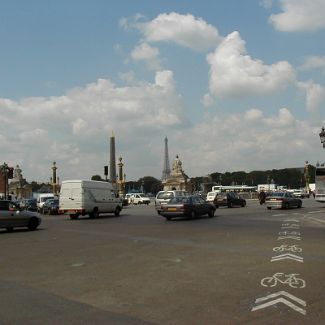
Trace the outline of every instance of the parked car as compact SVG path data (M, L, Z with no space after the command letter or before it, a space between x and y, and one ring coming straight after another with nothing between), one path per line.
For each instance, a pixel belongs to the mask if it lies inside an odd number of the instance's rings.
M185 197L189 195L189 193L185 191L171 190L167 190L169 191L159 191L156 196L155 201L155 208L158 213L159 214L162 209L162 205L163 205L169 202L172 198L177 197Z
M197 216L208 215L209 217L213 217L216 209L214 205L206 201L199 196L194 196L177 196L171 199L168 203L161 205L161 210L159 214L163 216L168 220L170 220L175 217L183 217L196 218Z
M235 206L245 207L246 205L246 200L236 193L234 192L229 192L225 193L221 193L216 196L213 202L217 209L220 206L226 206L229 208L231 208Z
M44 214L50 214L48 215L55 214L59 214L59 199L48 199L48 201L47 199L43 205L42 209L42 213Z
M39 226L41 222L41 218L37 212L30 211L21 209L17 204L11 201L7 200L0 200L0 228L5 228L10 231L17 227L26 227L30 230L36 230L38 226Z
M292 193L288 192L275 192L268 196L267 195L266 201L266 205L267 209L278 208L287 209L295 207L297 208L301 208L302 206L302 200L299 198L294 197Z

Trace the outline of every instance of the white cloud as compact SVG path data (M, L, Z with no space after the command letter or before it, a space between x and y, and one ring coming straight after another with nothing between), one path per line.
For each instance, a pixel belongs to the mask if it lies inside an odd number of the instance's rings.
M300 69L305 70L320 69L324 71L325 73L325 56L309 56L311 57L307 57L304 63L300 68Z
M184 113L180 96L176 93L172 71L158 71L153 83L140 82L132 86L116 86L109 80L101 79L84 87L76 88L67 92L65 96L42 98L26 98L20 101L11 101L0 98L0 117L1 121L0 130L0 150L10 165L20 164L24 171L25 178L32 175L34 180L49 180L52 161L57 161L59 174L61 179L74 178L87 178L94 174L102 172L102 166L108 163L108 139L114 129L118 137L118 153L128 155L130 170L135 174L143 167L143 163L132 167L132 159L139 154L143 157L142 151L149 145L151 137L164 135L173 127L180 129L184 128L189 123ZM148 149L151 155L160 154L161 150L153 141L153 148Z
M295 125L296 121L294 117L290 111L286 108L281 108L279 111L278 116L270 117L272 118L267 118L263 121L267 124L269 128L272 128L273 132L278 130L279 129L287 128L296 126Z
M233 32L224 39L220 45L216 48L215 52L208 55L207 60L210 65L210 78L209 85L210 93L215 96L225 97L255 95L261 95L270 94L283 89L295 80L295 75L293 69L289 63L285 61L281 61L271 65L266 65L260 60L251 58L246 52L245 42L241 38L239 32Z
M273 0L261 0L260 3L260 5L266 9L270 9L273 5Z
M250 110L246 111L244 117L246 121L249 121L254 122L258 120L262 117L263 113L261 110L257 109L248 109Z
M72 128L73 134L78 135L82 134L83 132L87 132L88 127L88 123L83 119L81 118L77 118L76 120L71 122L72 126Z
M303 82L298 82L297 84L298 88L299 88L305 92L306 96L306 107L307 111L311 112L315 112L319 110L322 103L324 102L325 98L325 88L322 86L310 80L311 81Z
M214 96L210 96L212 95L208 93L206 94L205 94L201 100L201 102L205 107L209 107L213 105L214 102L213 97Z
M281 31L289 32L304 31L312 31L321 29L325 28L325 22L324 18L325 8L325 0L279 0L280 5L283 12L278 14L274 14L270 16L269 21L273 24L275 28Z
M161 69L161 66L159 56L159 49L155 47L150 46L148 43L141 43L135 47L132 51L131 54L131 58L135 61L145 61L150 69L153 70L157 70Z
M135 24L142 31L147 42L154 42L165 41L174 42L179 45L184 46L199 51L204 51L214 47L220 42L221 38L216 28L206 22L201 18L197 18L190 14L184 15L173 12L169 13L164 13L159 15L154 19L149 22Z
M230 114L220 112L206 114L202 122L198 123L192 130L187 129L175 135L177 143L182 140L182 147L178 152L183 163L185 172L191 176L199 176L218 171L222 172L244 170L244 171L272 169L303 166L306 156L313 165L318 160L320 148L317 130L308 122L297 119L288 108L281 108L275 115L265 115L261 109L250 109L242 113ZM174 147L170 147L170 153L176 152ZM173 143L170 136L169 143ZM196 148L194 154L192 148Z

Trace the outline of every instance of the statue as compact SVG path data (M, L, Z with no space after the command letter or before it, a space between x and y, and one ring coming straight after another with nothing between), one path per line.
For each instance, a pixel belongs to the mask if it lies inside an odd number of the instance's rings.
M182 166L182 162L180 160L178 155L176 155L176 159L174 161L172 168L172 174L181 174L183 173Z
M20 181L24 178L22 176L22 171L19 166L20 165L17 165L14 170L13 175L13 181Z

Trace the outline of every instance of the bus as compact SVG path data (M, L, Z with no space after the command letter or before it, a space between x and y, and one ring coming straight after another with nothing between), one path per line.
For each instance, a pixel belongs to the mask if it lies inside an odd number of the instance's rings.
M222 185L215 185L217 186L212 186L212 192L222 193L223 192L254 192L257 190L257 186L237 185L226 186Z
M321 166L317 166L315 172L315 199L318 203L319 202L325 203L325 166L323 165Z

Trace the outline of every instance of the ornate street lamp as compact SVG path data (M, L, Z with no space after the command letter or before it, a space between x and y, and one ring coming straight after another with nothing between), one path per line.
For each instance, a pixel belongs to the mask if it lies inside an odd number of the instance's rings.
M323 145L323 148L325 148L325 130L323 126L322 129L322 130L319 134L320 140Z

